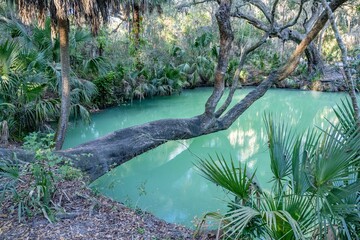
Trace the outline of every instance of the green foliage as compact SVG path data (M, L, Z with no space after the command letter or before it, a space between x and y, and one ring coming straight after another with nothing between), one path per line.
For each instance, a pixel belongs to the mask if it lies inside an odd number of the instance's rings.
M206 178L228 191L234 196L228 203L229 210L226 214L212 213L206 216L219 220L224 233L221 237L233 239L252 239L256 238L285 239L324 239L332 235L339 239L357 239L360 228L360 217L359 213L360 201L358 194L360 190L359 173L359 164L360 134L350 102L346 101L334 111L339 119L339 124L332 124L328 129L319 131L312 130L298 136L294 135L290 128L284 123L279 124L270 116L265 116L265 123L268 136L269 152L274 185L270 193L262 189L254 180L254 175L248 175L246 168L236 167L232 159L229 164L225 159L218 156L217 160L201 161L197 166Z
M200 85L208 85L214 82L214 77L216 60L218 56L218 50L216 45L214 45L214 37L210 32L206 32L195 38L194 43L191 43L189 48L186 53L185 49L180 51L184 53L183 59L186 55L186 61L179 65L179 68L183 75L184 75L189 87L193 88ZM180 49L179 47L176 48Z
M58 207L53 203L52 199L57 190L56 186L59 181L77 178L82 176L80 172L72 167L68 162L52 153L54 144L53 139L53 134L48 134L32 133L25 138L24 148L35 152L35 157L33 161L27 163L19 161L15 155L10 159L0 159L0 179L1 207L10 207L6 210L16 211L20 222L26 217L30 217L41 214L50 222L54 222L56 212ZM58 167L61 162L62 166ZM0 209L4 211L5 209Z
M60 83L59 52L58 39L51 40L51 34L50 21L46 21L44 30L33 26L30 32L28 27L20 23L16 20L9 20L0 24L0 28L6 33L9 33L9 38L4 41L0 42L0 98L2 102L0 106L0 122L7 121L9 126L10 138L14 140L20 140L28 133L32 131L36 131L47 126L49 122L56 121L59 116L60 109L59 90ZM87 108L91 107L92 96L96 93L95 85L88 81L79 79L73 76L71 80L71 117L89 120L89 115ZM87 35L80 31L75 31L70 40L76 48L76 43L87 39Z
M216 161L210 157L210 160L201 160L197 166L202 172L204 177L209 180L227 190L232 194L234 194L237 202L246 202L250 194L250 188L255 175L255 173L248 177L246 166L242 169L241 165L235 166L234 162L231 158L231 163L229 166L228 164L223 156L217 156L217 161Z
M254 54L250 56L249 60L253 66L257 67L255 68L266 73L268 73L279 67L282 64L280 55L278 53L270 51L262 50L257 50Z
M98 92L94 100L94 102L98 107L103 108L107 106L111 106L117 104L121 101L120 97L116 95L116 90L121 87L121 83L123 76L123 71L113 72L115 71L110 71L105 75L94 80L94 84L96 85Z

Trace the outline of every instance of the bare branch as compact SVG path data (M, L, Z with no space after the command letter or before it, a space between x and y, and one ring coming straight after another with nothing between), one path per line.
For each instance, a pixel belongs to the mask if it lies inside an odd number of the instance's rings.
M209 2L214 2L214 0L205 0L197 1L193 0L193 2L180 4L180 5L174 7L178 10L182 10L182 9L191 7L197 5Z
M307 11L305 11L306 17L304 21L303 26L306 32L308 32L320 15L321 14L321 10L320 6L317 1L314 1L312 6L311 9L311 15L309 19Z
M246 0L246 2L248 2L253 5L257 7L264 15L269 22L270 24L271 22L272 16L267 7L265 3L260 0Z
M249 108L251 104L264 95L269 88L277 81L281 81L291 74L295 69L298 64L300 57L304 52L308 45L309 45L322 29L326 23L328 19L327 13L322 13L321 15L311 29L296 48L292 55L289 59L285 65L276 71L272 72L267 79L260 84L256 89L251 92L243 99L233 107L224 115L218 120L219 128L226 129L232 124L234 120L238 118L245 110ZM337 9L340 5L348 0L333 0L330 7L333 10Z
M271 16L271 20L270 22L273 26L275 22L275 15L277 6L279 2L279 0L275 0L273 6L272 5Z
M121 22L117 25L118 26L111 31L112 34L117 32L118 30L125 21L125 19L121 19Z
M285 29L288 28L289 28L295 25L298 21L300 17L303 10L304 4L304 3L308 1L309 0L301 0L300 3L300 5L299 10L297 15L293 20L281 27L280 28L280 32Z
M248 21L248 23L261 30L266 31L266 32L270 30L270 28L263 22L254 17L243 13L238 10L240 9L237 9L236 12L232 13L231 16L234 17L240 18Z
M356 96L356 93L354 84L350 70L347 59L347 49L341 37L341 35L337 27L334 17L334 15L331 9L328 4L325 0L321 0L322 4L326 11L328 16L339 47L341 51L341 57L345 74L345 79L349 89L349 93L352 103L356 117L358 126L360 127L360 123L359 119L360 117L359 112L359 108Z

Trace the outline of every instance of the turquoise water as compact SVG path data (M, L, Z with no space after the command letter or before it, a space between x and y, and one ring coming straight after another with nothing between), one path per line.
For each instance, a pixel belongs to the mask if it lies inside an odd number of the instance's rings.
M272 113L289 124L297 131L301 131L311 126L325 127L326 123L325 119L334 120L332 109L345 95L340 93L328 93L282 90L275 89L267 92L263 98L251 106L228 130L188 140L172 141L133 159L100 178L92 184L101 193L114 199L123 202L132 207L137 207L150 212L167 221L192 226L192 221L195 216L200 217L204 212L217 210L224 211L226 195L223 191L200 176L193 163L202 158L214 157L218 154L230 159L230 157L247 165L248 169L255 171L258 181L263 188L269 189L271 185L269 181L271 177L266 141L267 137L263 121L264 112ZM110 109L94 114L91 125L71 124L64 147L72 147L84 142L100 137L115 130L163 118L182 118L194 116L203 112L205 102L213 89L207 88L188 90L179 95L168 97L159 97ZM252 89L241 89L236 92L234 102L239 101Z

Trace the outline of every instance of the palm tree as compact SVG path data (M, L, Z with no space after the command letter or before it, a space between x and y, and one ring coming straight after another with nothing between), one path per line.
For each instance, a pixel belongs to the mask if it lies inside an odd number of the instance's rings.
M70 68L69 45L69 16L79 23L84 19L91 26L92 34L97 34L98 31L102 22L107 22L110 10L115 11L117 10L117 5L114 1L108 0L101 1L93 0L72 1L62 0L52 0L48 1L42 0L15 0L18 12L23 22L27 24L31 23L32 20L37 19L40 26L44 26L46 17L50 12L53 32L57 31L59 35L60 45L61 73L61 109L60 118L58 123L58 127L55 139L56 145L56 149L61 149L64 141L67 128L70 111Z
M259 238L282 239L359 239L360 224L360 216L359 212L360 202L359 194L360 190L359 170L360 158L360 132L357 126L355 115L350 103L346 100L335 112L339 120L339 124L330 124L329 130L311 131L297 137L285 124L277 124L268 116L264 118L267 131L273 183L273 187L270 193L262 189L254 180L254 175L248 175L247 170L235 165L232 160L230 164L222 158L208 161L202 160L197 164L204 177L225 189L234 197L228 204L230 210L224 215L217 213L207 214L220 220L220 227L223 231L222 237L249 239Z

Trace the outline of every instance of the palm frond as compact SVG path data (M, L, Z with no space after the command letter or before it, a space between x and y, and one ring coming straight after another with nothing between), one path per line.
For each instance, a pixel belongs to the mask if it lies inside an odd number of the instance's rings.
M253 208L232 203L232 207L236 209L235 210L228 212L226 216L222 219L225 223L222 227L224 230L223 236L226 237L235 237L236 240L240 237L244 230L253 219L261 216L260 212L259 212L254 209Z
M333 110L336 116L339 121L340 125L342 129L345 133L350 132L352 132L354 130L354 126L356 126L356 118L355 113L350 100L349 99L349 98L344 99L346 100L341 100L341 104L336 107L338 108L333 108Z
M78 103L76 104L72 104L70 108L70 116L76 120L81 120L85 122L86 123L90 123L91 121L90 113L89 112L85 107Z
M294 143L291 162L292 177L291 181L292 185L292 189L295 194L302 195L312 186L313 178L311 171L312 167L311 166L313 157L316 156L317 147L319 143L320 137L321 139L321 134L314 130L308 130L305 134L297 138Z
M196 165L206 179L213 182L218 185L229 191L241 200L245 200L249 198L250 189L255 173L254 173L248 177L247 174L247 170L246 166L242 169L241 165L235 166L234 162L231 158L230 164L228 164L223 156L218 156L216 161L210 157L210 160L200 160Z
M289 126L284 123L278 124L275 123L271 115L265 115L264 118L265 125L268 136L268 143L270 155L270 159L271 169L274 175L275 187L279 187L285 179L291 172L291 165L292 149L295 140L294 135Z
M105 58L100 56L97 56L86 61L84 65L84 71L87 73L89 73L97 75L103 75L107 73L110 68L110 63L109 65L108 59Z

